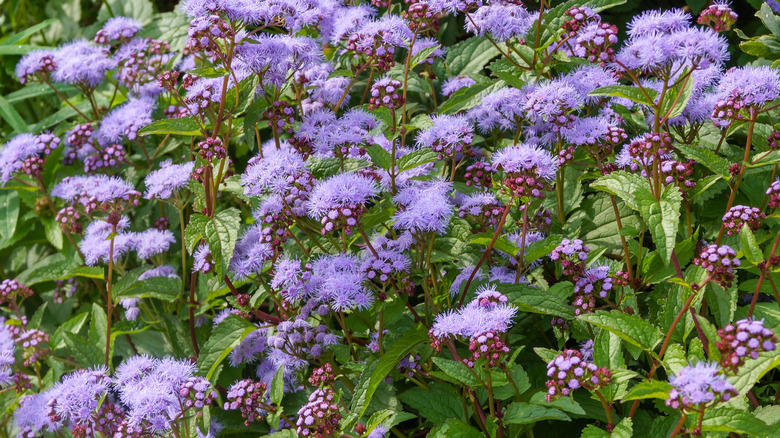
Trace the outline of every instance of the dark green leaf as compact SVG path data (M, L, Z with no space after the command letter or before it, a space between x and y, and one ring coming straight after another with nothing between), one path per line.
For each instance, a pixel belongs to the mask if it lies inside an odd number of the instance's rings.
M571 320L575 318L574 309L560 298L550 293L539 288L527 286L514 286L506 290L509 301L518 307L521 311L549 315L558 316L567 320Z
M201 349L197 364L197 368L198 374L204 376L210 380L217 367L240 342L248 334L257 328L248 321L231 314L215 328Z
M503 419L505 423L512 424L529 424L544 420L548 420L571 421L570 417L560 410L555 408L529 404L524 402L516 402L509 405Z
M398 158L396 163L399 170L399 172L411 169L430 162L436 161L438 154L427 148L421 148Z
M633 101L641 104L653 106L659 94L654 90L648 88L644 88L644 94L641 88L634 86L616 85L612 85L598 88L589 93L589 96L620 97L626 98ZM649 95L650 100L647 99Z
M197 122L192 115L187 117L168 119L164 119L158 120L142 128L138 133L140 135L163 134L172 134L190 136L197 136L203 134Z
M464 384L475 387L480 385L479 381L474 376L466 367L463 363L457 362L452 360L439 357L433 357L432 359L435 365L441 369L445 375L450 377L444 379L453 383L460 384Z
M13 128L16 133L24 133L28 131L27 126L20 114L16 110L4 97L0 96L0 116ZM1 45L0 49L2 49Z
M767 424L750 413L750 412L729 407L721 407L717 408L710 408L705 411L701 427L701 431L722 432L731 432L739 434L745 434L749 436L765 436L768 430Z
M641 187L648 187L648 182L638 174L630 173L623 171L616 171L601 177L591 183L591 187L595 189L600 190L615 196L619 196L628 206L635 210L639 209L635 198L637 190Z
M683 154L688 159L696 161L708 168L708 169L724 178L728 179L732 176L729 171L729 166L732 164L727 160L707 149L701 146L694 146L683 144L676 144L675 148Z
M636 195L639 210L648 227L658 252L665 264L669 263L676 241L676 236L680 218L680 209L683 198L678 187L672 185L664 186L659 201L652 195L648 187L641 187L637 190Z
M383 148L379 144L374 144L365 148L366 151L371 158L374 164L382 169L388 170L392 165L392 158L390 154Z
M578 319L609 331L616 335L630 344L644 349L650 351L660 342L663 337L659 329L650 323L637 316L628 314L618 311L606 312L608 311L597 311L593 313L580 315Z
M461 400L454 394L454 390L446 384L433 384L429 390L418 387L414 387L402 393L399 397L403 402L418 411L420 415L436 424L444 423L447 419L452 418L465 420Z
M279 366L279 367L272 381L269 396L272 403L279 405L282 401L284 393L284 364Z
M17 225L19 213L20 199L18 193L14 190L4 190L0 192L0 238L10 240L14 235Z
M670 384L666 382L658 380L653 380L649 381L644 381L639 383L630 389L628 393L621 399L624 401L644 399L659 399L666 400L669 396L669 391L673 388Z

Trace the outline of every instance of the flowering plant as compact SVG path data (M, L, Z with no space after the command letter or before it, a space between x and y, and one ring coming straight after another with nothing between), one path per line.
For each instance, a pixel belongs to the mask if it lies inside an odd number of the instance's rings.
M513 0L183 0L174 11L155 15L107 1L94 26L79 30L81 37L55 46L36 36L51 20L0 41L0 54L12 54L18 89L0 98L0 250L0 435L24 437L383 437L648 436L767 436L780 419L777 388L780 260L780 119L780 3L769 0L754 13L768 33L750 37L740 30L739 10L720 0L688 8L641 11L626 22L610 22L609 10L627 0L596 0L527 4ZM46 116L29 120L29 107L57 102Z

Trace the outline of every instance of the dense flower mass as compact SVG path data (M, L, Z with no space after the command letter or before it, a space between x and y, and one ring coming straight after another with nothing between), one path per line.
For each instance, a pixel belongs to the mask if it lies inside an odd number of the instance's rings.
M0 52L10 77L0 88L0 436L98 438L215 438L226 436L349 438L411 437L620 436L761 436L776 425L780 238L779 138L778 2L675 1L679 8L649 9L649 2L476 0L183 0L180 4L100 2L96 6L0 3Z

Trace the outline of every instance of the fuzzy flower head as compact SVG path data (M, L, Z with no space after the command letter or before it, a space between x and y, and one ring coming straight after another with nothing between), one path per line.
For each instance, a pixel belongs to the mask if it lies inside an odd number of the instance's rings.
M418 134L417 139L417 143L418 147L429 147L438 154L438 160L451 159L461 159L474 154L471 150L471 143L473 139L473 129L471 124L465 116L461 115L449 116L451 115L441 115L432 117L432 126Z
M113 143L119 143L126 139L131 141L136 139L139 130L152 122L152 112L155 106L155 102L150 99L133 99L113 110L104 118L97 133L97 139L103 145L109 145Z
M294 72L302 70L313 64L320 62L323 56L321 48L313 39L283 35L262 34L244 41L237 49L237 57L253 72L261 76L263 86L269 86L280 87L285 81L291 70Z
M765 66L756 67L745 66L730 69L723 76L717 88L717 96L718 100L713 115L713 120L736 118L740 119L746 117L746 109L751 108L762 109L767 103L780 97L780 73L775 69ZM730 109L734 114L729 113Z
M262 228L258 226L253 226L246 231L236 244L233 256L230 262L230 271L234 273L238 279L244 279L252 275L259 274L263 268L264 262L273 255L273 249L265 240Z
M397 49L406 46L413 36L412 32L404 19L395 15L386 15L379 19L365 22L350 35L346 45L347 49L354 54L361 64L370 65L380 71L386 71L394 65L393 57Z
M104 175L95 175L91 176L80 176L66 177L50 191L52 196L79 204L84 207L88 213L97 209L115 212L128 207L137 206L140 192L136 191L133 186L118 177L111 177Z
M690 14L680 9L672 9L664 11L656 10L646 11L634 17L628 25L628 35L632 38L637 38L648 35L659 34L667 34L686 29L690 26L692 18Z
M555 178L558 170L558 161L549 152L538 147L521 143L516 146L508 147L500 150L493 154L491 163L493 167L504 172L506 178L501 182L503 189L516 196L524 196L540 198L545 198L544 191L549 188L549 182Z
M726 402L738 394L718 365L713 363L700 362L693 366L683 367L676 376L672 376L669 382L674 388L670 390L669 397L665 404L675 409L691 410L707 406L711 406L720 402Z
M194 168L194 162L189 162L181 164L172 164L172 160L166 160L161 163L159 169L151 172L147 175L144 181L147 188L144 198L149 199L168 199L179 190L187 186L190 180L190 176Z
M463 88L466 88L477 83L475 80L467 76L456 76L450 78L445 81L442 85L441 91L442 95L449 97L457 91Z
M701 12L697 20L698 23L707 26L711 29L716 32L728 31L736 22L739 16L732 10L728 1L718 0L702 11Z
M34 50L23 56L17 64L15 68L15 74L23 85L32 80L47 80L51 72L55 70L56 66L55 59L55 52L44 50Z
M553 81L531 89L524 99L523 108L525 118L532 123L537 125L546 124L554 125L553 129L555 132L556 127L566 126L574 120L574 116L570 113L582 106L582 99L579 92L565 81Z
M712 276L712 280L718 283L725 288L730 287L734 279L734 268L739 268L741 264L734 249L726 245L719 246L712 244L703 248L697 257L694 258L694 264L703 268L707 271L708 275Z
M356 257L346 254L331 256L324 256L312 262L307 287L309 296L327 304L332 309L336 311L350 310L355 308L362 309L368 308L373 302L374 298L370 291L362 284L366 279L361 263Z
M102 29L98 31L95 39L95 43L100 44L108 44L113 41L118 41L123 42L132 39L142 28L142 24L132 18L119 16L110 18L104 25Z
M133 237L134 240L133 245L139 258L146 260L154 256L168 251L171 244L175 243L175 239L173 233L168 230L161 230L154 228L150 228L142 232L135 233Z
M379 190L375 181L368 177L353 173L341 173L321 182L314 187L309 198L309 215L321 222L323 235L338 229L343 229L350 232L358 223L360 217L366 210L366 203L372 200L377 194Z
M496 199L494 195L488 192L478 192L464 198L460 203L458 211L458 217L466 219L477 224L481 229L486 230L495 226L498 222L503 212L503 208L500 202Z
M60 48L55 54L54 62L56 66L51 78L56 82L77 86L86 89L95 89L104 80L106 72L115 67L115 61L110 58L107 50L92 44L85 40L76 40Z
M480 36L487 34L491 35L495 40L503 42L513 38L522 39L532 26L537 17L527 11L523 4L507 3L494 3L480 7L471 15L471 19L466 21L466 30L471 33Z
M481 103L477 106L468 111L467 115L477 126L481 132L488 133L496 128L502 131L514 131L523 114L522 104L524 100L524 94L521 90L510 87L505 87L483 97Z
M32 176L40 175L40 167L42 167L43 160L40 156L46 156L55 148L59 145L60 139L50 134L43 134L36 136L29 134L19 134L13 138L0 148L0 181L5 184L13 178L14 173L23 170L27 173L31 173L32 169L30 167L31 163L35 163L39 171Z
M425 182L421 181L415 184L410 184L398 192L394 199L399 208L394 217L396 229L422 234L429 232L440 234L446 230L453 213L450 194L452 187L450 182L434 180Z
M439 349L443 340L449 337L461 336L470 339L488 332L503 333L509 330L513 323L513 319L517 312L516 308L507 302L506 297L492 289L484 289L467 305L455 311L445 312L437 315L429 334L433 341L432 347Z
M89 225L85 231L84 236L79 245L82 253L84 254L86 264L93 267L99 263L108 263L109 258L113 259L113 263L117 263L119 259L131 251L136 248L136 237L134 233L125 231L129 224L128 218L123 218L116 227L117 234L112 238L110 237L112 233L112 225L103 220L96 220Z

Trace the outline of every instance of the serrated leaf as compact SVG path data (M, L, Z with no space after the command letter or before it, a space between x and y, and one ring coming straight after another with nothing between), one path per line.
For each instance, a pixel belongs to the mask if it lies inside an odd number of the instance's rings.
M618 311L606 312L608 311L597 311L593 313L580 315L578 319L602 328L611 332L630 344L643 349L650 351L660 342L663 336L658 328L647 321L637 316L628 314Z
M646 399L659 399L666 400L669 396L669 391L673 388L670 384L666 382L658 380L652 380L650 381L643 381L632 387L629 391L621 400L624 401Z
M517 246L505 238L499 236L494 243L493 248L508 254L513 257L516 256L519 251ZM480 245L486 247L488 247L493 239L493 233L482 233L469 242L470 245Z
M492 59L500 54L500 53L487 38L481 37L473 37L467 39L452 46L448 47L446 60L448 65L454 76L463 75L474 75L480 73L489 62Z
M202 134L199 125L193 116L186 116L186 117L158 120L146 126L139 130L138 135L165 134L171 134L189 136L197 136Z
M435 365L442 370L445 375L450 377L447 380L453 383L460 383L475 387L480 385L479 381L474 376L466 367L464 364L456 361L439 357L433 357L432 360Z
M768 428L767 424L753 415L749 412L729 407L721 407L707 409L704 414L701 429L703 431L709 431L730 432L752 436L762 436L766 434Z
M652 100L648 100L648 98L639 87L622 85L612 85L595 89L588 94L589 96L604 97L622 97L637 103L645 105L653 106L659 94L654 90L647 88L643 89Z
M758 246L754 235L747 222L745 222L740 232L740 238L742 245L743 253L746 259L751 263L756 265L764 260L763 254Z
M366 151L371 158L374 164L380 168L386 170L390 169L392 165L392 157L389 152L388 152L378 144L374 144L365 148Z
M706 167L711 171L728 180L731 176L729 170L730 162L706 148L699 146L694 146L683 144L676 144L675 148L687 158L698 162Z
M484 437L483 433L460 420L454 419L448 419L445 423L433 428L427 436L427 438L448 438L452 437L465 438L480 438Z
M537 405L534 405L523 402L516 402L509 405L503 419L505 423L512 424L529 424L544 420L572 421L570 417L559 409Z
M505 81L497 81L493 83L479 83L459 89L454 93L443 103L439 109L439 114L454 114L460 111L469 109L481 103L483 97L505 86Z
M429 340L427 330L421 327L409 332L395 341L393 345L385 351L384 355L380 358L367 381L365 388L359 394L357 388L353 398L351 411L359 413L359 416L362 416L369 404L377 388L391 370L394 369L398 362L407 355L418 345Z
M633 173L629 173L625 171L616 171L597 179L590 184L592 188L603 191L612 195L620 197L631 209L638 210L638 205L635 198L637 190L641 187L648 187L648 182L639 175Z
M682 196L678 187L670 185L663 188L660 199L656 200L647 187L641 187L637 190L636 197L640 213L647 225L658 252L664 262L668 265L675 246L677 233L680 217L680 209L682 201Z
M422 62L429 58L437 49L438 51L440 47L438 44L434 46L428 47L421 50L415 55L411 58L409 69L413 69Z
M437 160L438 154L434 152L429 148L421 148L405 155L397 159L396 164L400 172L414 168L427 163L432 162Z
M63 338L70 354L74 357L81 367L88 368L94 365L102 364L104 361L104 351L85 338L76 334L68 332L63 332Z
M215 265L215 270L219 279L227 270L237 241L241 220L239 211L233 207L219 212L212 218L199 214L191 215L190 222L185 231L185 243L189 251L192 252L196 243L203 238L209 246Z
M524 263L529 264L550 254L561 242L563 238L561 235L551 235L540 241L537 241L527 245L524 258Z
M45 217L40 219L44 227L45 234L47 239L56 249L61 250L63 246L63 234L61 228L57 222L55 217Z
M153 277L139 281L135 281L115 295L115 300L126 298L154 298L171 303L181 296L182 286L182 281L180 278L166 277Z
M547 315L557 316L567 320L573 320L575 316L573 307L566 303L561 298L539 288L527 286L513 286L505 290L509 301L516 306L522 311Z
M744 394L756 384L766 373L780 365L780 350L776 350L772 351L760 353L759 358L754 360L746 360L744 365L741 366L735 376L729 378L729 380L737 391L741 394Z
M435 424L443 423L450 418L455 418L465 421L462 405L460 398L455 396L452 392L447 390L448 385L444 384L433 384L429 390L418 387L414 387L400 394L399 399L416 410L417 410L422 417L431 421Z
M584 428L580 438L631 438L633 435L633 422L631 418L627 417L618 423L612 431L612 433L593 425L589 425Z
M210 380L217 367L240 342L248 334L257 328L248 321L235 315L230 315L215 327L205 344L201 347L197 365L197 370L198 374L203 376Z

